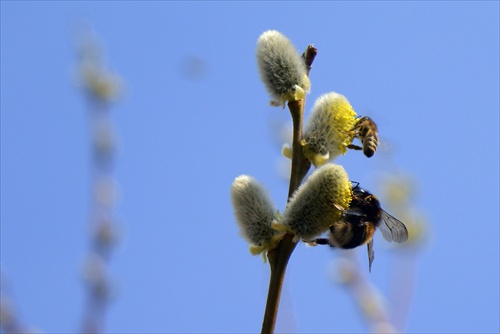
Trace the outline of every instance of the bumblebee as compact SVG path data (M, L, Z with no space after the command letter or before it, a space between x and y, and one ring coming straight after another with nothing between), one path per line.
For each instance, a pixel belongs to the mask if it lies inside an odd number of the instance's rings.
M382 209L379 201L376 196L361 188L358 183L354 183L352 189L352 200L349 210L344 210L341 220L330 226L329 238L318 238L312 243L347 249L351 249L362 245L367 244L370 271L374 259L373 238L376 229L379 228L384 238L389 242L394 241L398 243L405 242L408 238L408 232L405 225L400 221Z
M350 144L347 148L358 150L362 150L366 157L372 157L375 153L377 148L378 142L378 131L377 126L374 121L370 118L366 116L358 117L356 124L352 130L350 130L354 132L354 137L360 139L362 144L362 147L355 145Z

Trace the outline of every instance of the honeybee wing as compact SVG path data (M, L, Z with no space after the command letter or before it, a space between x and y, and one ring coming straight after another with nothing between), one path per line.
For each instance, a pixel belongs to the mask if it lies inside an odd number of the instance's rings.
M371 272L372 262L373 264L374 258L373 241L373 239L371 239L370 242L367 243L368 256L369 262L369 272Z
M394 241L400 243L407 241L408 237L408 232L406 226L402 222L385 211L381 209L381 219L383 223L379 225L379 227L385 240L390 241L388 242Z

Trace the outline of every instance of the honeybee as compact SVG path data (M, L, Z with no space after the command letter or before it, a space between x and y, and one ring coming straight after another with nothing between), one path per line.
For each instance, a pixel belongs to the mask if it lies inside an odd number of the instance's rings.
M358 183L354 183L352 189L352 199L349 210L345 210L340 221L336 222L330 226L329 238L319 238L314 241L315 244L327 245L345 249L351 249L367 243L369 263L369 270L371 273L371 267L374 259L373 240L373 236L376 228L379 228L384 238L389 242L394 241L398 243L405 242L408 238L408 232L405 225L399 220L388 213L381 208L380 203L376 196L361 188Z
M350 130L354 132L354 137L361 139L362 147L355 145L348 145L348 148L358 150L362 150L366 157L372 157L375 153L377 148L378 142L378 130L376 125L374 121L370 118L366 116L358 117L356 124L352 130Z

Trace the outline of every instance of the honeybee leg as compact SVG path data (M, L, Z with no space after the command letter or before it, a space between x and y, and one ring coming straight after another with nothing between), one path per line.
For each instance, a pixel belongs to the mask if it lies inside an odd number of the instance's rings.
M363 150L363 148L359 146L351 144L347 146L349 149L358 150Z

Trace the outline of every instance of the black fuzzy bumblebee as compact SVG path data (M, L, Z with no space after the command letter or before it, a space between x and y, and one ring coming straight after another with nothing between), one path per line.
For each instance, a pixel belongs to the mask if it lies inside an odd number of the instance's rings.
M373 242L373 238L376 228L379 228L384 238L389 242L394 241L398 243L405 242L408 238L408 231L403 223L382 209L379 201L376 196L361 188L358 183L353 183L352 192L352 199L349 210L344 211L342 219L330 226L329 238L317 238L313 243L346 249L351 249L367 243L369 262L369 271L374 260Z

